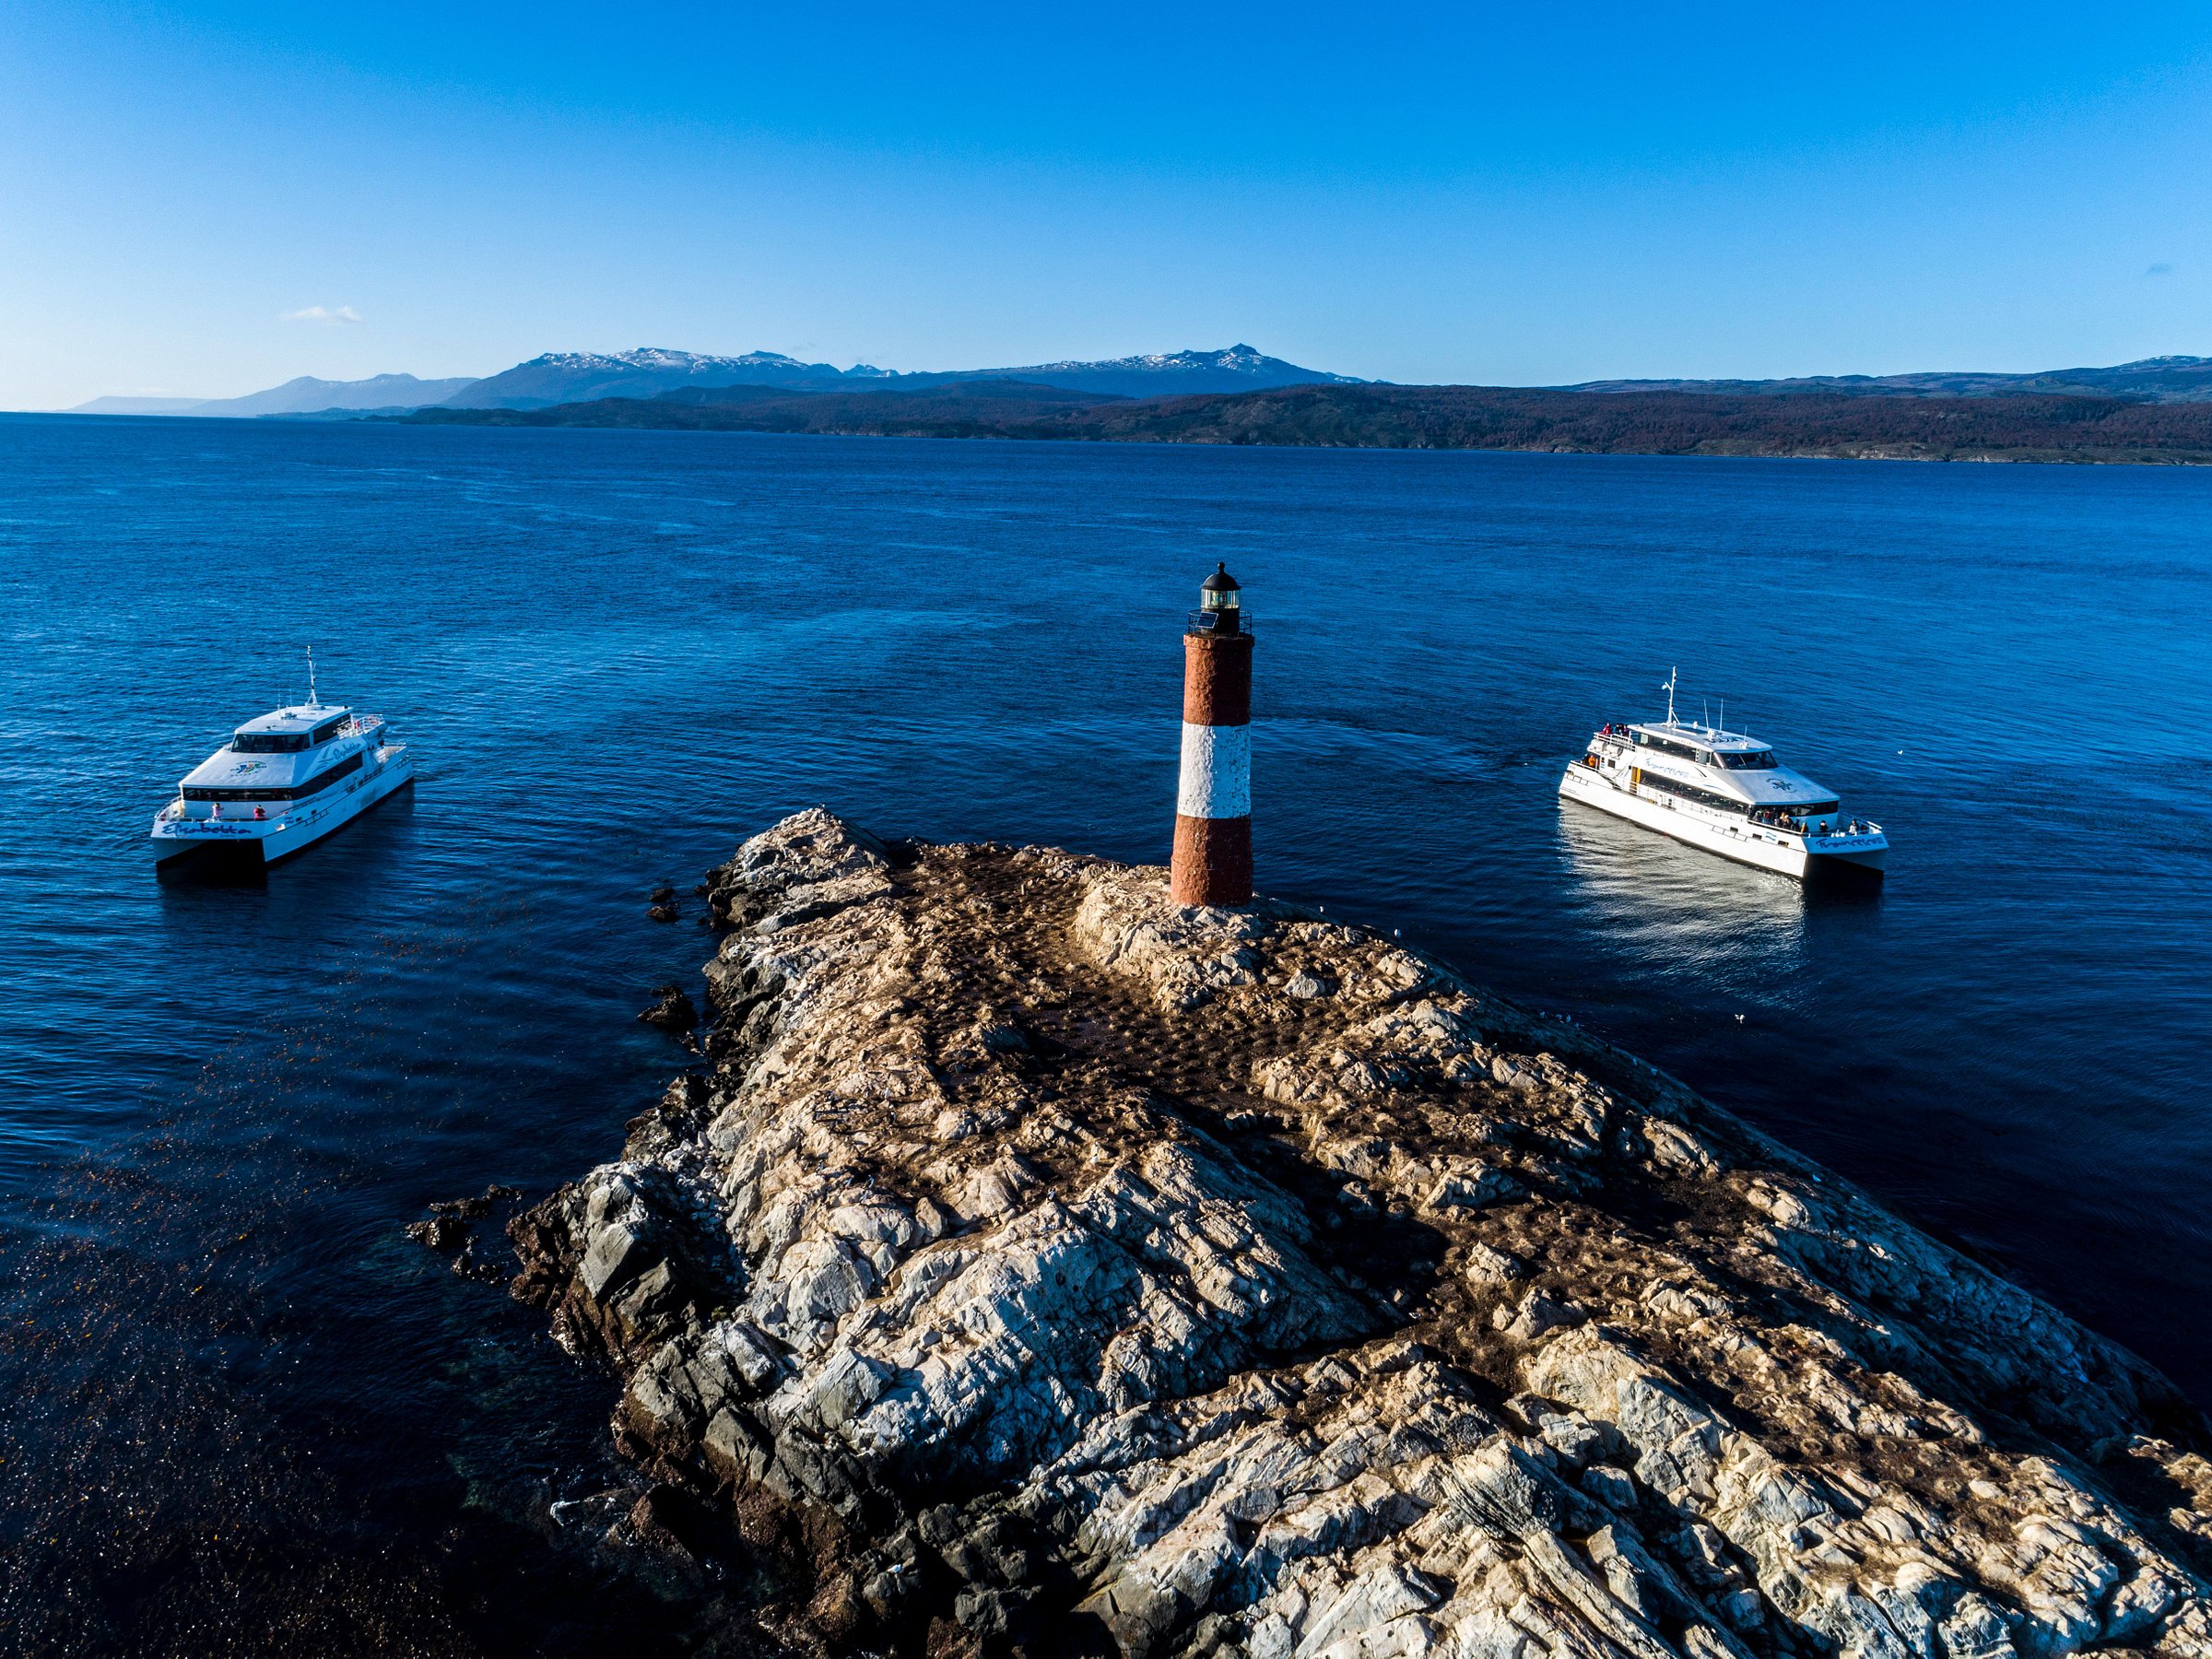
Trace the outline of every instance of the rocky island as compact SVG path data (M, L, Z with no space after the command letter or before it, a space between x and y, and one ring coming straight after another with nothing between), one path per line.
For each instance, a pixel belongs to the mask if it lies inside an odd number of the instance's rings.
M1289 905L1177 906L1162 872L1046 849L888 843L818 809L752 838L705 885L721 941L708 967L703 1061L631 1124L620 1156L515 1218L516 1296L547 1311L560 1341L618 1374L616 1439L653 1483L609 1535L744 1563L769 1585L763 1629L793 1653L1112 1654L1229 1659L2046 1659L2083 1650L2212 1653L2212 1467L2201 1417L2152 1369L1630 1056L1503 1001L1382 936Z

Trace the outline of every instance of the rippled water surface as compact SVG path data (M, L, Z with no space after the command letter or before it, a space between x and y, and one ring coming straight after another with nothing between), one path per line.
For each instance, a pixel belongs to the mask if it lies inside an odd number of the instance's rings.
M1928 465L980 443L18 418L0 419L0 1625L12 1647L499 1652L620 1639L646 1651L741 1646L743 1585L701 1585L608 1561L548 1506L609 1486L608 1383L548 1344L541 1322L401 1237L425 1203L509 1181L538 1193L606 1157L682 1056L632 1017L654 984L696 973L708 936L643 917L650 888L689 885L754 828L818 801L889 834L1056 841L1127 859L1164 859L1174 799L1182 612L1215 559L1229 561L1258 621L1253 832L1263 886L1393 927L1539 1008L1572 1011L2212 1394L2212 1114L2200 1079L2212 987L2212 474L2192 469ZM1892 876L1875 894L1811 892L1556 801L1558 767L1596 722L1651 714L1676 663L1693 714L1709 700L1891 830ZM261 881L156 877L142 851L150 814L234 724L299 694L312 640L326 693L385 713L419 755L418 785Z

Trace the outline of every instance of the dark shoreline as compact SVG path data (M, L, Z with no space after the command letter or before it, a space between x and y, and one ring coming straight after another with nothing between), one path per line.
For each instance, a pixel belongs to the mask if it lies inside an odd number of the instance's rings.
M703 389L653 399L609 398L529 410L433 408L361 419L415 425L608 429L1326 448L1375 448L1673 456L2192 465L2212 464L2212 404L2155 404L2128 399L2038 394L1970 397L1893 397L1813 394L1730 395L1693 393L1606 393L1472 387L1299 386L1260 392L1134 400L1002 381L940 392L820 393L757 386Z

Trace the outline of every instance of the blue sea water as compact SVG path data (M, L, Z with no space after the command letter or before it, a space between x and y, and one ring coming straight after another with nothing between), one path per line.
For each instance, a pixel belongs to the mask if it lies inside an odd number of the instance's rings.
M23 418L0 419L0 1629L61 1651L194 1646L502 1652L619 1634L647 1649L740 1649L747 1590L628 1571L549 1519L548 1503L610 1485L607 1381L548 1343L541 1322L401 1237L426 1203L509 1181L537 1194L607 1157L683 1056L632 1017L656 983L694 977L709 935L644 918L650 888L689 885L752 830L818 801L888 834L1053 841L1126 859L1164 859L1174 797L1182 612L1217 559L1241 579L1257 629L1253 835L1262 886L1392 928L1521 999L1624 1042L2164 1367L2200 1400L2212 1399L2212 1121L2202 1062L2212 1026L2212 475L2196 469L1938 465L992 443ZM1813 892L1557 802L1558 769L1597 722L1652 714L1677 664L1688 710L1726 713L1890 830L1893 872L1877 891ZM155 876L142 847L150 815L234 723L300 694L311 641L325 693L385 713L420 758L417 787L261 881Z

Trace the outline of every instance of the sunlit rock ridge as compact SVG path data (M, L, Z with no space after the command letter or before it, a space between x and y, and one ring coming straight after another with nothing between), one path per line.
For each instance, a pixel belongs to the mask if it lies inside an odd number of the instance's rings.
M1163 874L1048 849L886 843L818 809L750 839L705 888L719 924L705 1063L630 1126L623 1154L517 1218L518 1296L548 1311L562 1341L619 1373L617 1440L657 1485L609 1541L766 1564L768 1639L795 1653L1217 1654L1221 1659L1651 1659L1843 1654L1896 1659L2043 1659L2088 1649L2211 1653L2212 1476L2199 1416L2150 1368L1629 1055L1511 1006L1377 934L1265 900L1235 912L1171 905Z

